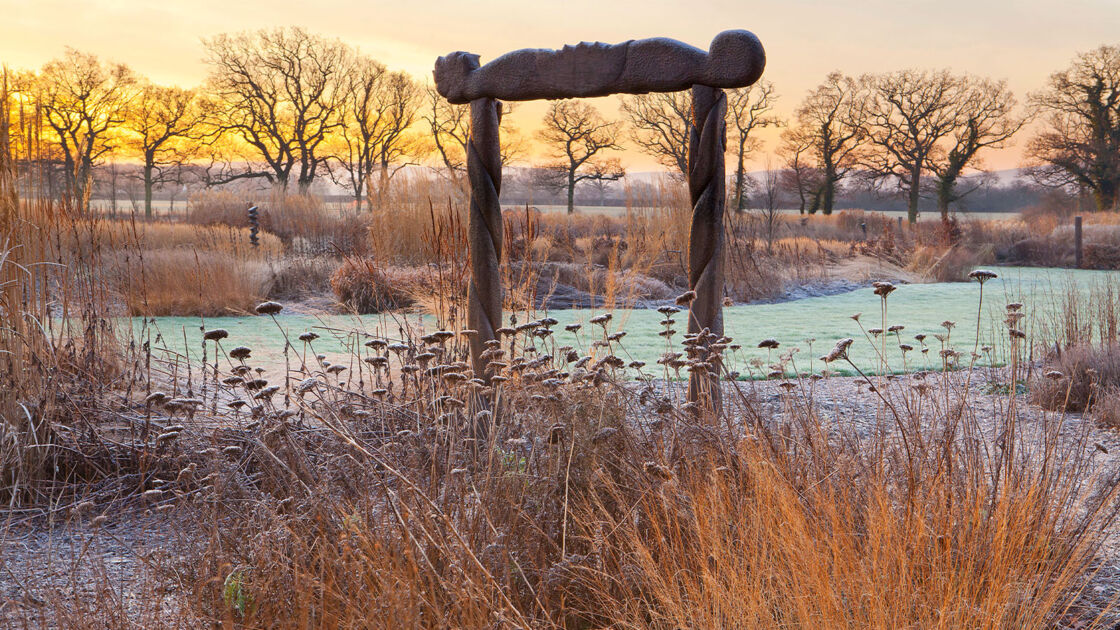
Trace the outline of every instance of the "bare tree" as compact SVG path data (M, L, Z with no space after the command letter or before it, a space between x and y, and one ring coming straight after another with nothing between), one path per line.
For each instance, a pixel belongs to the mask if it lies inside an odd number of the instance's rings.
M425 87L425 112L423 117L428 126L433 147L449 177L457 187L462 187L466 171L466 157L470 128L470 104L452 104L438 94L434 86L430 84ZM503 102L500 120L500 141L501 161L503 166L511 164L521 158L525 150L524 143L517 129L511 124L509 115L513 112L514 104Z
M1075 186L1092 194L1098 210L1120 210L1120 46L1102 46L1092 51L1078 55L1069 67L1051 76L1045 89L1031 96L1031 101L1036 111L1045 117L1047 128L1031 141L1027 154L1037 162L1032 171L1037 181L1050 186Z
M574 192L576 184L582 181L597 179L618 180L625 174L605 161L592 159L603 151L621 149L616 140L621 130L621 123L606 121L590 104L575 100L561 100L553 102L545 117L539 135L540 139L548 145L551 154L558 161L547 169L557 176L552 181L563 184L567 191L567 210L569 214L574 213Z
M597 192L599 199L599 205L604 207L606 193L612 183L625 176L626 171L618 157L613 157L600 160L593 160L589 165L590 176L586 179Z
M377 207L382 207L387 199L391 178L403 167L416 162L404 162L405 157L421 153L422 144L417 136L410 131L419 113L422 99L420 86L405 72L392 72L386 84L384 100L389 106L387 111L388 117L385 121L385 132L381 137L376 153L377 164L379 171L379 184L377 190Z
M818 186L807 212L814 213L819 210L826 214L832 214L837 187L858 163L861 151L866 141L865 125L867 116L866 95L859 82L838 72L833 72L826 77L825 81L810 92L795 112L793 124L783 135L786 146L801 147L797 154L799 162L819 173Z
M758 191L756 205L766 230L767 240L767 252L772 254L774 235L780 214L783 201L781 197L781 173L773 167L768 159L763 173L755 178Z
M631 138L641 151L655 158L663 166L669 169L675 179L685 180L688 172L688 147L691 128L691 91L622 96L620 109L630 123Z
M67 48L63 56L44 65L38 78L36 99L44 120L53 132L54 140L62 154L65 170L66 194L82 211L88 208L94 165L115 147L113 131L125 121L129 102L134 92L136 77L126 65L103 62L93 55Z
M734 148L736 163L732 192L733 208L737 211L742 211L744 207L745 174L745 163L749 155L761 146L761 141L751 135L756 129L781 124L780 120L771 114L777 96L774 91L773 84L767 81L761 81L751 86L726 90L728 104L727 111L728 128L731 136L728 146Z
M383 65L369 57L361 56L352 64L347 80L342 110L343 122L338 131L338 148L332 156L339 167L331 170L332 179L349 189L359 210L373 188L373 175L376 170L379 174L377 190L378 206L382 203L392 176L405 165L400 159L414 147L408 132L418 113L419 91L414 81L405 73L387 71Z
M873 149L865 154L864 164L870 181L877 185L896 185L907 197L908 219L911 224L917 220L923 172L933 160L938 159L939 144L960 126L959 98L963 96L962 79L945 71L934 72L913 70L903 70L879 75L867 75L861 79L869 91L869 113L867 125L867 137Z
M943 218L948 216L950 205L978 188L980 183L964 192L958 192L957 185L965 167L977 168L979 164L978 154L985 149L1004 147L1027 121L1027 117L1014 114L1016 101L1004 81L994 81L985 78L962 76L955 97L957 116L956 124L946 138L944 150L931 153L927 158L926 165L936 178L938 209Z
M799 214L805 214L811 203L815 208L819 203L819 193L821 189L820 171L811 165L810 151L813 145L812 137L807 134L797 133L784 134L778 153L785 163L786 169L782 171L781 179L783 188L796 194L799 202Z
M350 49L339 41L326 39L296 27L235 34L222 34L204 41L210 68L209 88L216 100L210 109L214 123L223 135L231 135L249 148L244 169L234 170L228 165L210 183L219 184L246 178L264 178L279 189L286 189L293 175L301 192L307 190L328 159L324 146L331 132L340 125L344 81L351 56Z
M127 143L142 160L141 177L144 190L144 210L146 216L152 217L153 189L158 186L179 182L182 167L196 156L205 118L194 91L175 87L164 87L145 82L139 89L133 101L123 127L132 134Z

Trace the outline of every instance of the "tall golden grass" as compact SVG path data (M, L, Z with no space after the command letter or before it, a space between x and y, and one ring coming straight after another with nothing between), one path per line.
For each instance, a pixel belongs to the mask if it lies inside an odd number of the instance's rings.
M159 522L160 537L176 539L179 561L162 561L140 588L152 593L176 584L177 605L128 613L105 595L54 596L44 626L65 615L68 627L86 628L106 619L139 626L322 627L675 627L1046 628L1064 623L1105 624L1104 603L1083 600L1103 535L1115 522L1118 486L1110 477L1093 475L1094 449L1089 432L1063 429L1060 413L1034 415L1013 384L991 404L975 404L981 372L935 372L866 381L855 393L828 374L777 379L768 391L740 382L726 383L724 415L704 418L687 407L671 366L637 367L638 383L622 382L626 340L609 339L607 326L583 332L586 342L602 342L586 357L549 349L543 321L503 335L502 353L491 362L492 385L470 380L462 333L423 338L423 330L393 340L340 330L330 333L372 342L317 360L315 336L300 339L302 357L286 374L255 370L253 358L226 358L235 337L207 344L221 359L193 376L168 374L156 387L181 392L192 377L197 399L161 400L145 406L160 437L132 438L160 471L145 482L112 489L170 518ZM71 514L75 527L108 527L119 497L95 494ZM69 576L98 575L96 554L76 554ZM722 349L692 341L698 356ZM246 401L248 411L227 411L229 401ZM777 359L787 375L793 355ZM679 367L707 369L698 359Z
M78 224L69 209L46 200L22 202L18 196L6 110L0 107L0 503L11 506L40 502L51 495L50 484L68 475L56 431L63 417L77 423L86 419L78 406L97 407L124 371L120 343L115 331L104 319L112 294L99 274L88 272L102 261L103 248L94 245L79 252L62 253L60 228ZM6 102L5 85L0 85L0 102Z

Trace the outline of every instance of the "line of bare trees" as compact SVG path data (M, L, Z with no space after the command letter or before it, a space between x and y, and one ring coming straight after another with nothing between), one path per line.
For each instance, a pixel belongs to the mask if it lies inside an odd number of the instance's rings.
M1042 130L1029 142L1027 170L1038 183L1069 188L1093 195L1098 210L1117 210L1120 187L1120 46L1104 46L1077 56L1070 67L1052 75L1043 89L1030 95L1028 108L1019 108L1005 82L964 74L911 70L852 78L837 72L829 75L797 108L779 151L787 168L790 189L796 191L803 211L831 213L839 184L846 180L878 190L896 189L906 199L909 219L915 221L921 196L935 197L941 215L977 187L960 187L964 173L983 169L983 151L1005 147L1032 119L1041 118Z
M144 191L144 209L151 214L154 189L179 185L189 169L208 187L253 179L283 190L306 191L322 177L347 190L357 206L383 204L393 176L408 164L432 164L454 183L462 185L469 131L468 107L446 103L430 85L384 65L342 42L294 28L218 35L203 42L209 78L195 90L154 85L125 66L70 49L35 72L4 71L4 114L11 122L13 151L37 177L41 190L88 205L94 168L106 162L133 162ZM1039 120L1039 132L1027 143L1028 168L1037 182L1091 195L1100 210L1117 209L1120 196L1120 46L1104 46L1077 57L1020 107L1004 81L945 71L909 70L855 77L833 72L803 98L787 121L774 114L778 95L770 82L728 92L728 149L732 163L728 205L739 211L749 206L751 190L762 188L772 206L777 182L790 203L807 213L832 213L839 190L846 187L900 194L913 222L922 198L934 198L942 215L974 189L986 150L1006 147L1031 120ZM621 97L619 120L608 119L586 101L554 101L535 136L542 147L543 161L534 165L534 183L564 194L572 212L576 187L587 183L603 189L626 174L618 154L626 139L681 179L686 176L691 103L687 92ZM761 147L758 129L781 128L778 172L754 182L746 169ZM503 160L506 165L525 158L526 141L510 123L510 106L503 114Z

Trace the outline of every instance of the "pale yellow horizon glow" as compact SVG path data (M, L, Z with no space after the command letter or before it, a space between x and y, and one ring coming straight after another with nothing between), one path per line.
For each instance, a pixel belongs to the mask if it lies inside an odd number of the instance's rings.
M528 47L553 48L583 40L613 42L652 36L673 37L705 49L716 32L741 27L757 33L767 50L767 78L780 94L776 113L787 118L804 95L832 69L855 75L910 67L943 68L1006 80L1021 102L1042 86L1050 73L1066 67L1075 54L1105 44L1120 44L1120 0L1070 0L1066 2L973 0L866 0L860 1L796 0L763 2L755 0L634 1L578 0L548 3L489 0L405 2L322 0L313 3L288 0L209 0L150 2L133 0L0 0L0 63L13 68L37 68L68 46L127 64L159 84L198 85L205 79L202 39L221 33L294 25L350 43L388 65L427 80L436 57L459 49L481 54L483 62L510 50ZM990 169L1018 167L1029 130L1008 149L990 153L985 160ZM531 137L547 104L522 103L515 114L520 131ZM633 171L656 170L655 161L631 149L621 154L624 164ZM755 157L753 167L761 166L778 141L776 131L763 133L764 150ZM616 98L595 101L604 116L618 117Z

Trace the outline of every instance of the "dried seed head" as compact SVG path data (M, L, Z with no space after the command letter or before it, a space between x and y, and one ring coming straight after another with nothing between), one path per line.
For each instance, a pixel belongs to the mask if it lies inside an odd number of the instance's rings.
M768 349L774 349L778 348L780 344L776 339L771 338L767 338L759 342L757 347L761 349L763 348Z
M611 313L605 313L598 316L592 318L588 321L592 324L600 325L605 327L606 324L612 320L613 316Z
M893 283L885 281L879 281L872 284L874 288L874 294L879 296L885 299L887 296L897 288Z
M319 336L316 332L308 331L307 332L301 333L298 338L301 341L307 343L312 342L319 338ZM366 343L369 345L369 342Z
M205 404L204 400L196 398L176 398L169 402L173 403L177 406L185 408L198 408Z
M998 278L997 274L989 270L983 269L978 269L969 273L968 277L977 280L982 284L988 280Z
M203 336L204 340L211 341L219 341L228 337L229 335L228 331L224 329L218 328L205 332Z
M600 364L613 368L620 368L625 365L625 361L621 358L617 356L613 355L609 355L600 360Z
M851 338L846 338L838 341L832 350L820 359L827 364L837 360L846 358L848 349L855 341Z
M283 308L281 304L273 301L267 301L256 305L255 312L260 315L274 315L279 313Z
M160 434L156 439L156 443L162 443L171 441L179 437L180 433L176 431L171 431Z
M247 347L243 346L238 346L229 351L229 355L233 358L242 361L250 357L251 349Z

